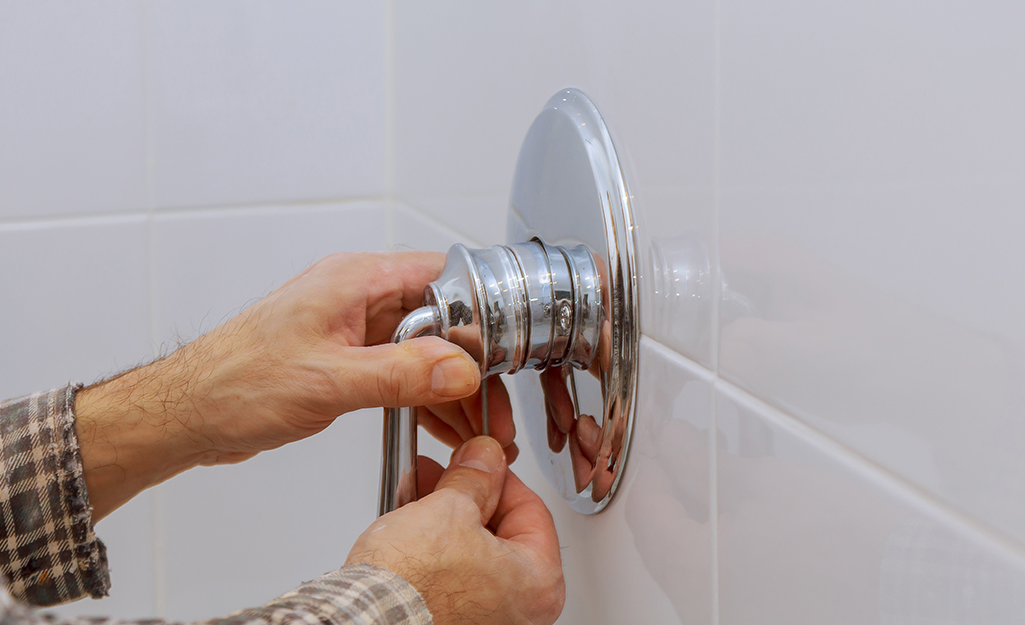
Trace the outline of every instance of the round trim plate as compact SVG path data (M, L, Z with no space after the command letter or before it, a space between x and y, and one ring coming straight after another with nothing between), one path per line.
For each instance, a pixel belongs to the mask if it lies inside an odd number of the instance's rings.
M514 381L531 446L547 478L573 509L586 514L599 512L610 503L623 476L634 418L639 334L634 229L628 187L609 131L593 100L577 89L564 89L551 98L528 130L519 156L511 192L507 234L509 244L536 238L550 245L567 246L583 244L592 252L601 276L600 293L603 317L597 353L590 368L581 370L569 365L539 372L522 371Z

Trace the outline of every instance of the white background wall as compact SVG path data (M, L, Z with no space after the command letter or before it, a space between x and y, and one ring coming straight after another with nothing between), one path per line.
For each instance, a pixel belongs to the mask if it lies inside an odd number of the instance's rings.
M626 163L638 220L643 331L639 416L623 492L604 514L584 518L562 506L538 475L530 452L514 467L549 500L559 527L570 593L563 623L1005 623L1025 621L1025 422L1022 414L1025 194L1025 9L1017 2L525 2L496 5L467 2L108 2L0 1L0 395L8 397L78 379L88 381L164 352L243 308L319 256L338 250L446 247L455 240L481 246L503 241L508 190L522 134L548 97L563 86L581 87L599 103ZM340 564L353 538L373 516L379 415L368 411L345 416L324 434L237 466L196 470L143 495L98 526L111 551L114 586L110 599L76 604L61 611L193 619L258 603ZM669 265L682 280L671 282L656 268Z

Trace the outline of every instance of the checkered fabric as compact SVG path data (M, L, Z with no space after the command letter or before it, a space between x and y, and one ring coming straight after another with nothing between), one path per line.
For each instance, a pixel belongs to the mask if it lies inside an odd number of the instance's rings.
M62 388L0 403L0 517L0 568L8 586L0 585L0 625L39 623L78 625L130 623L134 625L164 624L159 620L122 621L106 618L63 619L31 609L26 603L41 606L70 601L85 596L100 597L106 595L110 584L105 549L94 533L74 419L74 394L82 385L73 383ZM308 582L263 606L200 622L196 625L243 625L305 623L312 625L430 625L434 622L417 590L394 572L371 566L344 567Z
M8 590L18 600L41 606L55 605L88 595L97 598L106 595L110 584L104 546L94 534L74 419L73 401L80 384L70 384L62 388L0 403L0 461L3 471L0 477L0 570L8 582Z
M197 622L192 625L280 625L298 623L313 625L432 625L433 621L417 591L400 577L389 570L362 565L342 568L306 583L261 607L239 611L224 617ZM0 587L0 621L3 625L16 624L61 625L169 625L166 621L154 620L122 621L115 619L88 617L65 619L34 611L14 600Z

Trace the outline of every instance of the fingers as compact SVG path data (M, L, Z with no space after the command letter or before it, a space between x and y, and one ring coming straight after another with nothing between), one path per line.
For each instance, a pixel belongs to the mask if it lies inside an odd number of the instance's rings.
M406 309L414 309L420 307L423 302L425 285L439 277L445 264L446 254L439 252L417 251L366 254L370 266L366 268L370 273L366 274L375 277L372 287L368 291L368 303L372 304L382 298L386 299L394 294L396 284L401 297L401 306ZM396 281L390 285L391 280Z
M510 444L510 445L504 448L504 451L506 456L507 466L512 465L518 457L519 453L519 449L515 442Z
M569 433L572 429L575 416L573 401L569 391L568 380L569 371L568 367L549 368L539 375L545 400L546 412L553 421L556 428L563 433Z
M422 425L437 438L452 447L483 433L481 396L479 392L460 400L429 406L419 414L423 417ZM516 434L509 394L500 376L487 377L488 391L490 436L495 439L505 448L512 444ZM459 437L453 443L452 433Z
M417 409L417 416L418 425L422 427L436 439L449 447L455 449L469 439L462 435L441 419L436 416L428 409Z
M535 611L541 615L536 621L555 622L565 603L565 582L562 569L560 546L553 518L539 496L525 486L513 472L507 471L503 491L491 523L495 536L507 545L526 555L528 560L533 563L531 575L530 601Z
M417 473L417 492L419 497L423 497L433 492L444 471L444 467L429 457L423 456L418 456Z
M493 438L481 436L468 441L453 454L452 461L436 485L435 492L450 489L461 493L469 498L480 511L482 525L486 525L495 511L503 492L503 485L507 471L505 457L501 447Z
M488 389L489 436L496 439L504 448L510 445L515 437L516 431L513 419L511 403L508 391L500 376L495 375L487 377ZM469 419L472 428L475 434L483 433L482 418L482 402L480 392L462 400L464 407L464 412Z
M478 388L480 378L478 366L462 348L436 337L423 337L394 344L386 344L369 347L345 348L337 375L349 410L377 406L394 407L433 404L468 396Z
M444 253L421 251L370 253L342 253L329 255L298 276L322 271L334 282L347 287L356 278L364 280L367 309L371 312L380 302L399 308L414 309L422 305L424 287L439 276L444 266L446 257Z
M388 342L394 329L407 313L423 305L425 286L439 276L445 263L445 255L437 252L403 252L401 253L369 254L361 259L363 266L359 268L360 274L371 278L367 283L365 296L366 318L366 345Z
M527 546L548 562L561 563L559 544L553 518L540 497L532 491L511 471L507 471L501 496L490 523L496 537Z

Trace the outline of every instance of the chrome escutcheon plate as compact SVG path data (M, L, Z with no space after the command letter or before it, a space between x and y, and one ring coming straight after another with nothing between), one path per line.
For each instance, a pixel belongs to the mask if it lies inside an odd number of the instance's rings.
M512 187L506 241L513 243L538 238L548 244L570 247L583 243L593 253L601 278L601 296L604 312L597 357L586 371L570 365L549 368L542 372L522 371L514 381L530 444L547 478L573 509L586 514L599 512L610 503L623 476L634 418L639 334L637 279L631 199L610 132L592 99L577 89L564 89L550 99L529 129L520 152Z

